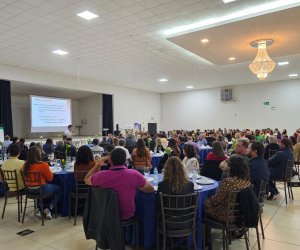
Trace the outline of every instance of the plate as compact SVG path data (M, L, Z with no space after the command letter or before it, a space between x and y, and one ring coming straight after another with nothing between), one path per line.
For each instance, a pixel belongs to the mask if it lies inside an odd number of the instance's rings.
M203 186L199 185L196 183L194 183L194 190L199 190L203 189Z
M193 174L189 173L188 176L189 179L192 179ZM201 179L203 177L201 175L197 174L197 179Z
M214 181L209 179L205 177L201 177L203 178L197 180L197 184L204 185L210 185L214 183Z
M56 173L60 173L62 171L61 167L50 167L50 171L55 174Z
M147 179L149 182L155 180L151 177L148 177ZM146 176L143 177L146 179Z

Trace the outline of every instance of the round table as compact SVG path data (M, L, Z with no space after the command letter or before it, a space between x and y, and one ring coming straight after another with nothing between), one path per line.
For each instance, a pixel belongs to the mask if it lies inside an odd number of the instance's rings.
M68 216L69 214L69 195L71 192L75 187L74 172L71 172L63 170L62 171L58 173L54 173L53 178L53 179L50 184L55 184L60 186L60 197L58 201L58 210L61 214L63 216Z
M156 246L156 230L157 196L157 192L151 193L145 193L141 191L137 191L135 198L136 209L136 213L140 221L140 244L146 248ZM203 185L203 189L199 190L200 196L198 205L196 226L197 230L196 234L197 240L198 249L202 249L201 236L201 225L203 209L205 201L207 197L213 195L216 191L219 185L217 181L214 181L214 183L210 185ZM160 174L158 174L158 182L154 183L152 180L151 183L156 187L161 180L162 182L163 176ZM149 176L153 178L153 174Z

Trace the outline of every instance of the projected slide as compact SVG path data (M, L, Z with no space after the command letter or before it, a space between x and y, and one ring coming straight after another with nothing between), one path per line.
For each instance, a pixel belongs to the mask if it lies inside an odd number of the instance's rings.
M68 125L72 124L71 119L71 99L64 99L48 97L35 96L31 96L30 101L31 99L31 132L61 132L66 130Z

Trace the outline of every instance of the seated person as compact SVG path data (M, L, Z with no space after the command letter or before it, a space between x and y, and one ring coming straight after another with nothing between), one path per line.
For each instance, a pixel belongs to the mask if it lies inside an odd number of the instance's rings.
M41 206L39 200L37 207L38 207L35 211L36 216L40 218L44 216L48 219L52 219L51 211L54 207L54 202L56 202L59 198L60 189L59 186L52 184L48 184L53 180L53 175L47 163L42 161L41 156L41 152L39 148L35 146L29 147L27 160L24 165L23 170L25 177L26 182L26 178L30 172L41 172L42 193L56 193L56 201L52 198L44 199L44 211L40 210ZM39 189L32 189L29 193L37 194L40 192ZM32 183L29 184L32 185Z
M292 141L291 140L287 138L283 138L281 141L280 146L280 150L276 152L276 154L272 156L272 157L268 159L268 164L270 171L269 190L270 194L268 198L268 200L272 200L277 198L279 194L279 192L277 188L276 187L275 180L278 179L284 179L285 175L285 172L287 161L290 160L294 161Z
M20 190L24 189L24 185L21 174L20 170L23 168L24 162L23 160L19 160L18 158L20 155L21 150L18 144L11 144L10 149L10 158L4 161L1 168L3 169L1 170L6 170L11 171L16 170L17 176L18 189ZM17 191L14 183L12 186L8 181L8 183L9 191L14 192L12 191Z
M72 138L68 137L65 141L64 146L62 148L62 153L65 153L65 157L66 156L76 157L76 147L72 145ZM64 156L63 158L65 158Z
M163 181L158 184L158 188L157 193L161 192L165 194L180 194L180 195L192 193L194 192L194 186L193 182L189 181L189 180L184 170L184 167L179 158L177 157L171 156L166 162L164 168L164 174Z
M184 147L184 151L183 151L185 156L183 160L182 159L182 163L184 167L186 173L192 172L193 170L197 170L198 172L199 167L199 163L197 158L196 157L196 152L193 146L194 145L189 144L185 144Z
M144 192L154 192L154 187L137 171L132 169L128 169L124 165L126 161L126 153L123 149L117 148L112 151L110 156L102 157L100 162L91 169L88 173L85 178L85 183L89 185L97 186L101 188L108 188L113 190L117 193L118 197L119 204L120 210L120 215L122 220L126 220L132 218L135 213L135 206L134 199L137 188ZM109 170L105 171L99 171L99 166L105 165L105 161L109 160L110 158L112 165Z
M253 142L253 143L249 145L248 154L250 158L248 165L249 165L250 175L250 180L253 185L253 190L257 196L259 191L261 180L268 181L269 181L270 172L266 161L263 157L264 151L264 145L260 142Z
M24 138L20 138L18 145L19 145L21 151L19 157L20 160L24 160L24 162L27 158L28 147L25 144L25 140Z
M220 141L214 141L212 144L212 152L209 152L207 155L207 156L206 160L210 160L221 161L228 159L227 158L224 152L223 147Z
M165 151L163 146L161 142L161 139L158 137L156 137L155 141L155 145L154 150L153 148L154 153L158 153L163 152Z
M43 146L43 151L48 155L54 153L54 146L52 138L47 138L47 139L44 145Z
M150 167L151 165L151 157L149 149L145 147L145 143L143 139L141 138L137 140L137 148L133 149L132 155L132 159L134 168L142 173L143 173L145 167Z
M165 150L164 153L163 157L160 161L158 167L158 172L161 173L164 166L169 157L176 156L176 157L180 157L180 150L175 139L171 138L169 141L168 146ZM168 154L168 148L172 151Z
M40 142L36 142L38 143L35 143L35 146L39 148L41 152L41 160L45 162L48 162L49 161L48 156L43 150L42 145Z
M85 174L81 174L76 176L76 178L81 179L83 179L86 174L86 173L91 170L95 165L96 163L94 159L94 156L91 150L88 146L84 145L79 148L77 153L76 156L76 160L74 164L74 172L75 170L80 171L84 171L86 172Z
M54 150L54 155L56 159L61 159L65 157L65 152L63 152L63 148L64 142L62 141L57 141L56 144L56 146Z
M99 140L97 139L93 139L92 143L93 145L94 146L90 149L94 152L99 152L100 155L102 155L104 151L104 148L100 146L99 145Z
M294 154L294 158L296 162L300 163L300 133L297 137L297 142L293 147Z
M269 158L269 157L273 156L275 153L270 152L270 150L272 151L276 151L280 150L280 145L279 147L278 141L276 137L277 136L271 135L268 138L269 143L265 148L264 153L264 157L267 161Z
M223 180L216 194L208 198L205 203L205 207L204 211L207 216L220 222L225 223L227 220L227 201L230 191L238 191L251 186L249 178L249 170L248 166L245 161L244 158L238 155L233 155L228 159L229 171L229 177ZM229 223L233 223L233 215L228 218Z

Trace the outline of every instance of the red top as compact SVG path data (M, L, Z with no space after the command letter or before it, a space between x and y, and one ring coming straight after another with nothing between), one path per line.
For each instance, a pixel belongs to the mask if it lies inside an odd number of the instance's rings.
M227 157L226 156L222 157L216 157L216 156L213 152L209 152L207 156L206 160L217 160L222 161L227 159Z

